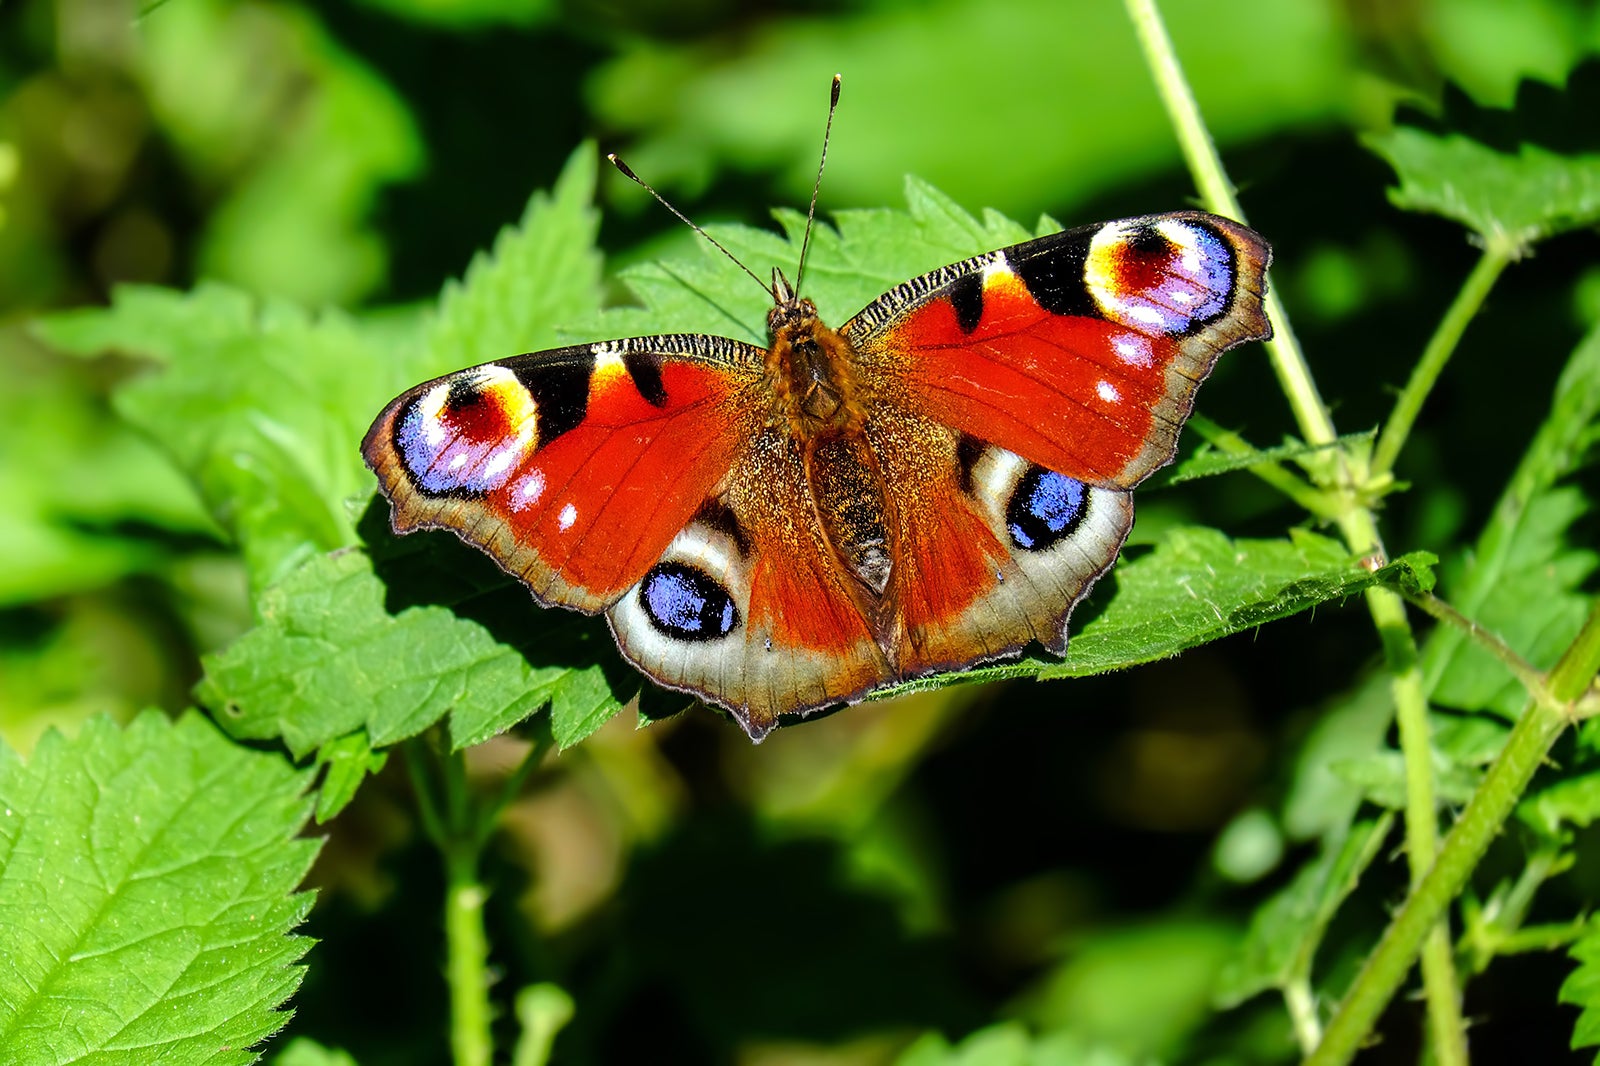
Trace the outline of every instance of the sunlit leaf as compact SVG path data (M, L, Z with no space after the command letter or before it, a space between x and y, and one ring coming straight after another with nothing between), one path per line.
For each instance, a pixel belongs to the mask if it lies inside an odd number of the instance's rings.
M296 837L310 813L306 774L290 768L281 757L232 744L195 713L173 722L152 711L122 730L104 718L93 720L71 741L50 733L26 761L0 746L0 925L7 945L0 955L0 1060L25 1066L61 1063L251 1063L256 1057L249 1049L288 1021L279 1008L301 981L300 959L312 942L289 933L309 911L311 896L294 892L318 851L318 843Z

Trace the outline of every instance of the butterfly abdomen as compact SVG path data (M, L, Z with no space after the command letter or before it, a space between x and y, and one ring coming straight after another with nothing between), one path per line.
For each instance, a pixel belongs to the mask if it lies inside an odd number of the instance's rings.
M883 478L876 456L861 436L838 436L815 442L806 453L806 474L816 514L835 553L875 601L882 598L892 572L893 554L889 539Z

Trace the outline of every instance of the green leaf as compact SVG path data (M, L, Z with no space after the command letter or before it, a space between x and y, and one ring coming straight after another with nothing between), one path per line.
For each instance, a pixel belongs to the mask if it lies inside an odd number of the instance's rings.
M1387 750L1354 758L1335 761L1328 768L1334 775L1357 788L1368 801L1389 810L1405 810L1406 800L1404 756L1398 751ZM1435 750L1433 754L1435 797L1438 804L1461 805L1468 801L1483 777L1480 770L1454 762Z
M69 312L42 320L42 335L63 350L88 355L111 349L150 356L161 368L124 386L117 395L117 411L164 446L198 487L213 515L243 546L258 590L283 575L306 555L357 543L347 501L369 495L374 484L359 455L360 439L383 404L412 384L468 363L512 354L556 340L555 323L591 313L599 299L598 264L592 244L597 223L590 205L594 178L592 151L575 152L552 195L534 194L520 227L502 233L493 256L476 259L464 283L448 288L421 341L413 321L328 313L315 317L282 302L259 303L239 291L208 284L187 295L151 288L119 288L112 309Z
M1463 224L1485 240L1520 251L1553 235L1588 226L1600 219L1600 155L1564 156L1534 145L1523 145L1515 155L1500 152L1461 135L1438 136L1411 127L1399 127L1365 140L1394 167L1402 182L1389 197L1401 209L1441 215Z
M111 414L104 399L106 367L54 358L16 326L0 328L0 366L4 366L6 387L0 390L0 512L0 559L25 560L25 564L0 567L0 604L12 605L103 587L126 575L156 572L169 562L171 551L153 531L205 537L217 534L188 484L150 442Z
M387 763L387 752L375 752L365 731L358 731L326 743L318 750L316 764L328 767L318 792L316 818L319 823L326 823L338 814L353 798L360 785L367 777L378 774Z
M1559 1002L1579 1007L1581 1012L1575 1026L1570 1045L1574 1050L1585 1047L1600 1046L1600 918L1591 918L1585 934L1570 947L1569 953L1579 966L1563 983L1558 994Z
M10 1064L249 1063L257 1057L247 1049L279 1029L289 1017L277 1009L296 988L304 971L296 964L312 942L288 933L305 918L312 897L295 891L318 851L318 842L297 837L310 812L307 773L294 771L281 757L232 745L202 716L191 713L175 722L150 711L121 731L108 719L93 719L72 741L49 733L27 761L0 746L0 926L7 942L0 961L0 1059Z
M1461 97L1451 97L1448 120L1468 131L1437 132L1414 125L1401 125L1364 139L1365 144L1388 161L1401 181L1389 197L1399 208L1445 216L1473 230L1485 243L1518 257L1540 240L1600 222L1600 150L1560 152L1531 141L1537 125L1565 126L1564 139L1586 127L1593 115L1593 94L1575 90L1561 95L1546 86L1525 82L1515 112L1479 111ZM1500 133L1508 125L1514 132L1509 138Z
M384 281L388 249L368 218L383 187L416 175L424 165L425 147L404 101L355 50L346 49L309 8L286 4L255 8L219 0L188 0L141 22L140 47L129 51L165 141L173 147L212 200L199 249L201 275L312 306L356 301Z
M1295 529L1286 540L1230 539L1218 531L1201 527L1180 527L1169 531L1150 553L1119 563L1097 589L1089 604L1105 603L1104 610L1072 633L1063 663L1030 658L975 668L959 673L914 679L881 691L874 699L956 682L1033 676L1042 680L1093 675L1170 657L1190 648L1286 617L1331 600L1342 600L1376 584L1431 585L1431 554L1411 553L1373 572L1358 565L1336 540ZM1102 599L1109 583L1116 591L1109 600Z
M1301 459L1310 456L1332 453L1336 449L1345 449L1372 440L1373 433L1343 434L1335 444L1311 445L1302 441L1290 439L1281 445L1264 449L1254 449L1241 453L1226 451L1203 444L1192 453L1158 476L1157 483L1171 485L1250 468L1259 464Z
M204 660L206 674L195 694L233 735L243 738L281 738L297 756L361 730L379 748L422 732L448 715L453 745L458 749L489 738L553 702L553 720L572 723L564 742L574 742L620 709L598 667L529 662L549 660L548 634L530 625L523 648L501 643L481 624L440 606L414 606L392 613L385 604L386 589L366 552L352 550L314 558L265 592L260 603L261 624L224 651ZM544 612L552 625L582 626L584 620L567 612ZM531 620L537 609L521 588L514 588ZM557 643L556 651L580 658Z
M1071 639L1065 662L1042 671L1040 677L1082 676L1167 657L1186 649L1303 611L1323 602L1346 598L1372 586L1406 579L1427 582L1429 556L1415 552L1373 572L1356 565L1342 545L1327 537L1296 530L1285 540L1231 540L1216 530L1191 527L1174 529L1153 551L1111 571L1117 594L1104 611Z
M711 47L693 36L664 43L635 39L591 79L586 94L607 128L629 132L629 162L660 189L690 189L739 173L778 174L792 203L805 204L815 172L829 74L844 71L844 90L822 195L827 203L884 203L894 196L899 174L922 173L961 202L988 204L1015 212L1042 199L1070 206L1115 195L1155 169L1179 167L1177 146L1124 11L1116 4L1065 5L1049 0L1014 0L1008 3L856 4L821 12L801 6L741 26L738 49ZM1259 139L1275 128L1344 114L1347 75L1338 58L1350 44L1348 22L1314 3L1242 6L1221 0L1192 0L1163 9L1174 41L1204 43L1183 51L1184 66L1215 136L1225 145ZM928 76L929 71L985 71L982 91ZM916 115L908 114L909 85L918 85ZM1068 42L1074 46L1071 63L1061 61Z
M357 449L369 418L388 397L405 386L405 360L354 319L334 311L317 318L282 302L260 305L242 292L207 284L186 295L142 286L118 289L111 309L68 312L42 321L45 338L64 350L87 355L110 349L151 356L162 366L129 382L115 396L118 413L163 445L197 487L215 519L240 541L258 587L276 577L307 551L325 551L355 542L344 500L367 493L370 481Z
M1283 803L1282 820L1285 833L1292 839L1307 840L1332 835L1343 838L1362 804L1361 790L1330 770L1331 766L1342 761L1364 757L1384 749L1386 737L1394 719L1390 674L1371 670L1354 690L1337 698L1318 714L1295 758L1293 779Z
M805 295L814 300L825 321L840 323L897 283L960 259L1035 236L1035 232L990 211L978 220L924 181L909 177L904 184L908 210L864 209L838 212L831 227L820 222L813 231L805 281ZM702 246L697 255L668 263L641 264L621 274L639 305L613 308L566 332L569 341L684 331L717 333L765 345L767 340L765 321L772 297L722 254ZM715 238L759 274L774 265L790 273L798 259L805 217L790 210L774 212L785 234L736 225L706 227ZM1060 228L1047 223L1039 233Z
M1385 814L1376 819L1355 823L1348 833L1325 840L1318 858L1302 867L1291 882L1257 909L1242 943L1221 972L1212 993L1217 1007L1227 1010L1268 989L1284 989L1296 982L1309 983L1315 955L1332 919L1381 850L1392 824L1392 815Z
M1561 483L1587 465L1593 444L1600 438L1600 328L1593 329L1577 347L1558 381L1551 411L1530 444L1473 549L1444 571L1443 594L1460 612L1499 636L1537 668L1550 668L1581 628L1591 601L1582 588L1600 564L1600 556L1590 547L1570 544L1569 530L1590 508L1580 489ZM1527 701L1527 693L1502 664L1453 626L1438 626L1428 638L1420 658L1425 682L1435 703L1470 711L1489 710L1513 718Z
M1064 1031L1138 1055L1168 1058L1208 1016L1212 989L1221 969L1239 941L1239 930L1231 925L1201 918L1168 917L1125 928L1098 931L1075 943L1066 960L1023 997L1020 1013L1041 1031Z
M1517 816L1545 838L1559 838L1563 826L1585 828L1600 818L1600 772L1591 772L1583 775L1562 780L1543 787L1525 798L1517 807Z

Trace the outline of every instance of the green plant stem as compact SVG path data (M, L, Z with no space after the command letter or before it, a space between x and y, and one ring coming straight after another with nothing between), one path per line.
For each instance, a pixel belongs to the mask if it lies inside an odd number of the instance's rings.
M1350 1061L1403 980L1425 939L1463 887L1497 832L1514 809L1557 738L1570 721L1571 706L1590 691L1600 670L1600 606L1597 602L1580 633L1551 672L1548 685L1549 702L1531 700L1508 737L1507 742L1439 851L1436 861L1411 894L1356 977L1325 1032L1322 1043L1305 1061L1305 1066L1339 1066Z
M1600 600L1593 605L1583 628L1550 673L1548 686L1551 697L1560 705L1575 704L1586 697L1591 700L1596 696L1594 691L1600 674Z
M1415 883L1432 862L1438 833L1426 701L1413 638L1402 599L1390 589L1373 587L1364 597L1385 649L1407 779L1407 844L1412 878ZM1193 177L1208 209L1242 220L1244 216L1183 73L1153 0L1124 0ZM1317 445L1334 444L1338 435L1275 290L1269 283L1264 306L1275 336L1267 345L1276 375L1306 442ZM1463 1066L1467 1063L1456 973L1447 924L1441 924L1423 959L1424 984L1435 1057L1439 1066ZM1336 519L1349 549L1360 556L1384 550L1373 512L1361 501L1361 488L1369 482L1369 471L1346 450L1339 449L1339 469L1345 498Z
M1492 242L1484 250L1478 262L1446 312L1424 350L1377 441L1370 465L1370 476L1378 478L1390 473L1428 396L1458 345L1469 323L1481 308L1494 284L1512 258L1506 247Z
M479 852L475 844L459 841L446 855L447 879L445 913L447 949L447 975L451 1006L451 1042L454 1066L490 1066L493 1048L490 1026L488 943L483 921L483 909L487 894L478 877Z
M1496 634L1463 615L1447 602L1430 593L1407 594L1406 599L1429 615L1464 632L1503 664L1535 699L1546 698L1546 680L1544 675L1519 655Z
M1321 1023L1317 1013L1314 991L1308 978L1295 978L1283 987L1282 994L1297 1042L1304 1053L1308 1053L1320 1044L1322 1037Z
M1431 729L1415 640L1405 614L1404 601L1389 588L1372 588L1365 596L1385 652L1405 772L1406 799L1405 822L1406 853L1413 891L1434 864L1438 847L1438 828L1432 760ZM1447 916L1443 912L1422 946L1422 972L1425 1001L1434 1060L1442 1066L1465 1066L1468 1060L1453 947Z
M420 736L402 745L422 824L428 836L443 855L446 883L444 922L446 942L446 976L451 1006L450 1036L454 1066L490 1066L493 1052L489 995L488 944L482 913L487 893L477 874L482 847L487 835L479 825L484 818L472 802L463 753L443 751Z

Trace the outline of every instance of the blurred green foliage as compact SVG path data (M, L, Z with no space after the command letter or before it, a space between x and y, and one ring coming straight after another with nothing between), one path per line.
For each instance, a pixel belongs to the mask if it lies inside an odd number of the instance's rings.
M973 241L1004 242L1046 216L1069 224L1188 205L1193 192L1121 6L1101 0L833 0L821 4L564 0L163 0L25 0L0 6L0 737L26 753L49 725L72 733L92 714L235 704L235 734L284 738L333 767L319 812L345 809L317 867L314 954L291 1033L348 1049L363 1066L442 1061L445 1024L436 939L440 886L397 772L372 750L449 712L457 744L494 738L554 694L556 740L588 736L631 680L615 663L570 669L607 637L564 616L532 619L523 594L450 544L385 545L355 444L382 401L430 373L605 331L658 332L667 318L741 336L760 329L760 291L700 254L695 238L614 173L595 174L586 138L614 150L696 219L794 231L813 176L828 77L845 74L821 214L855 208L818 246L858 258L814 280L835 319L916 268L900 229L909 172L938 188ZM505 988L558 984L575 1006L527 1006L560 1060L941 1065L1291 1062L1296 1050L1284 992L1342 990L1405 884L1386 812L1402 789L1374 636L1360 612L1332 604L1135 671L1081 680L942 688L779 732L758 750L703 711L634 731L623 715L548 766L506 818L492 869L491 925ZM1519 186L1530 165L1560 184L1517 208L1525 239L1593 225L1593 212L1545 210L1595 183L1597 10L1578 0L1258 3L1170 0L1170 32L1252 218L1276 245L1275 279L1345 431L1375 426L1476 256L1459 227L1397 208L1439 212L1487 235L1492 208L1421 194L1469 171ZM1594 601L1595 243L1584 231L1549 240L1501 281L1408 444L1383 519L1392 553L1436 552L1443 594L1547 667ZM1595 736L1586 730L1483 865L1462 915L1463 950L1572 920L1600 894L1593 840ZM1335 567L1339 552L1269 489L1237 472L1142 495L1126 585L1134 593L1202 523L1269 550L1292 579L1305 551ZM1452 804L1476 783L1524 695L1482 652L1437 629L1421 652L1436 714L1439 783ZM1466 999L1478 1061L1562 1062L1579 1013L1557 1003L1570 963L1547 951L1476 966ZM394 657L375 643L294 695L338 717L280 723L283 678L261 663L316 658L307 636L381 634L406 618L407 722L340 677L384 675ZM1261 358L1248 350L1225 359L1201 400L1210 419L1268 445L1294 432ZM1418 1008L1398 1003L1366 1062L1416 1061ZM793 255L779 233L723 228L759 273ZM526 738L500 736L468 757L473 778L501 779ZM1135 608L1108 584L1078 615L1087 636ZM285 1062L347 1061L301 1039L278 1044ZM1587 967L1565 993L1596 1033ZM1205 633L1208 639L1277 617L1266 609ZM600 251L630 284L604 290ZM912 212L944 202L913 182ZM709 308L684 278L727 292ZM489 663L473 688L447 681ZM1394 125L1402 106L1435 116Z

